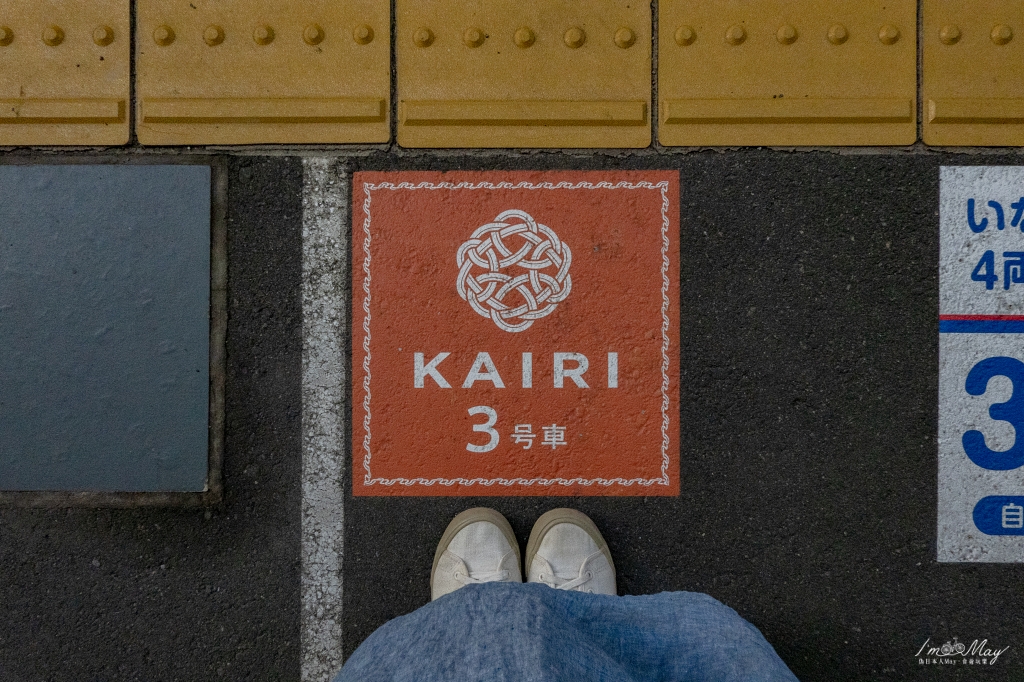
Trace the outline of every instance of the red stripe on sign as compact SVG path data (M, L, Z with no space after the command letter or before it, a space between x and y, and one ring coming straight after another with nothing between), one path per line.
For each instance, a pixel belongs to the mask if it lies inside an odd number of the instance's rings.
M1024 320L1024 315L940 315L940 320L945 321L1009 321Z

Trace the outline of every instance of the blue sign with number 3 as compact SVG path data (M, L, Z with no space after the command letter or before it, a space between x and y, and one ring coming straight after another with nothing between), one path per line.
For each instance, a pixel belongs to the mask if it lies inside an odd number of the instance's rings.
M1013 389L1010 399L1002 403L994 404L988 410L992 419L1009 422L1014 428L1016 433L1013 445L1006 451L994 451L987 446L984 435L979 430L970 430L963 434L962 441L965 452L972 462L985 469L1004 471L1018 468L1024 465L1024 439L1019 437L1021 430L1024 426L1024 362L1008 357L992 357L977 363L968 374L966 381L965 388L970 395L979 396L985 393L990 379L997 376L1005 376L1011 380Z

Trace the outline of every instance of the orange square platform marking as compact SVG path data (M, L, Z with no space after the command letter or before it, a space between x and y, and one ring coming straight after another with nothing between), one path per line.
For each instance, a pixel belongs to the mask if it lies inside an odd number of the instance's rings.
M678 174L660 171L614 172L356 172L353 187L353 494L358 495L676 495L679 491L679 329Z

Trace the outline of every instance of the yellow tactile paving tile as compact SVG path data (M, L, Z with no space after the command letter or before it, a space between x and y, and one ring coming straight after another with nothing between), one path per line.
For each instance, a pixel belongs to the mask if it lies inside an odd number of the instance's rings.
M62 2L54 0L5 0L0 10L0 145L121 145L129 140L128 106L130 86L129 0L91 0L87 2Z
M347 0L343 2L248 0L137 0L137 132L141 144L377 143L389 141L390 42L390 10L388 0Z
M651 15L649 3L630 0L605 0L590 3L544 0L496 0L492 2L456 0L397 0L396 45L399 144L406 147L647 147L651 140Z
M923 28L923 77L922 88L924 141L931 145L982 145L995 146L1024 144L1024 4L1016 0L991 0L984 2L969 2L965 0L925 0Z
M659 141L667 146L822 145L907 145L916 141L916 3L912 0L862 0L842 3L801 0L747 1L661 0L659 7Z

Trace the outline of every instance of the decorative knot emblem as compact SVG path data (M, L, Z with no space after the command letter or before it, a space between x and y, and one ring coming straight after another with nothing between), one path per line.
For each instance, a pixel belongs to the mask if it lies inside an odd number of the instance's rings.
M571 251L548 226L536 222L532 216L522 210L509 210L501 213L491 222L476 229L470 238L460 246L457 255L458 274L457 285L458 294L480 315L491 320L502 330L513 333L527 330L536 320L551 314L570 293L572 286L570 273Z

